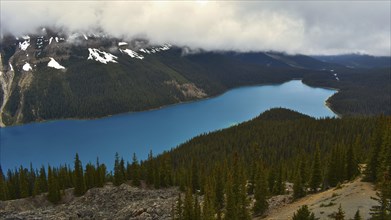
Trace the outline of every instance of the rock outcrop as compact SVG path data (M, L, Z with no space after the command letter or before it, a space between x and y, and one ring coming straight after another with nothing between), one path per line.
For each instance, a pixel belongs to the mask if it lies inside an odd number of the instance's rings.
M175 202L179 192L176 188L156 189L143 189L132 187L126 184L116 187L109 184L102 188L95 188L91 189L84 195L80 197L74 197L71 189L66 190L61 203L57 205L53 205L46 200L45 195L36 196L35 198L30 198L8 201L4 201L0 202L0 219L93 219L151 219L171 219L172 206Z

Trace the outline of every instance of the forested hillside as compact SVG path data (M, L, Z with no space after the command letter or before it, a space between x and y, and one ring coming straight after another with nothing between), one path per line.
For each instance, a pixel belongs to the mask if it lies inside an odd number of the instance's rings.
M105 37L92 37L88 38L60 35L54 40L56 33L47 31L43 36L33 35L17 40L11 36L6 37L0 42L1 64L0 68L1 100L0 124L11 125L62 118L94 118L127 112L147 110L171 104L215 96L235 87L251 85L280 83L299 78L309 85L339 89L339 93L329 99L330 108L340 115L365 115L390 114L391 108L389 91L391 87L390 76L390 67L385 65L374 65L370 68L356 69L348 68L340 64L327 63L305 55L292 55L274 52L250 52L246 53L226 52L191 51L187 48L180 48L169 45L157 46L148 44L146 40L137 40L127 43L115 38ZM59 65L56 69L48 64L53 60ZM68 38L74 39L68 42Z
M2 200L26 197L48 191L48 199L56 203L61 201L61 191L73 186L75 195L82 195L90 188L103 186L105 182L111 181L117 186L129 180L137 187L143 182L156 188L177 186L186 193L185 199L179 197L175 213L182 219L205 219L214 219L214 215L223 216L227 219L249 219L251 215L261 215L269 207L266 201L271 195L285 194L285 182L294 182L294 198L299 198L314 192L332 187L347 180L351 180L359 174L359 164L367 163L366 176L367 180L377 182L380 190L380 207L374 207L374 215L389 215L391 147L391 120L389 116L343 118L339 119L316 119L285 109L273 109L252 120L229 128L196 137L172 150L155 157L150 153L148 160L139 163L135 155L130 163L118 155L115 156L115 166L112 173L108 173L105 164L88 164L84 167L76 154L74 169L66 165L58 168L43 167L39 170L22 168L8 171L0 180L0 195ZM202 212L197 197L203 195Z

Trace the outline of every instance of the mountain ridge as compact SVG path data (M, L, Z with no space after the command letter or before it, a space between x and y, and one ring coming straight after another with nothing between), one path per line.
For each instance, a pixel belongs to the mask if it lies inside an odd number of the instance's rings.
M305 83L312 86L318 86L317 80L322 81L323 86L343 90L345 84L350 86L351 79L340 76L350 69L340 65L320 61L311 57L302 55L291 55L275 52L251 52L247 53L206 51L189 52L187 48L181 48L170 44L152 45L147 40L139 39L128 41L103 34L62 34L45 28L45 33L21 37L5 36L0 44L1 57L0 80L1 84L0 97L1 104L0 121L3 126L55 119L70 118L94 118L121 113L152 109L167 105L214 96L234 87L270 83L281 83L296 78L302 78ZM350 113L359 114L369 110L360 107ZM342 107L336 111L345 115L346 110ZM354 97L355 102L362 102L359 97ZM383 113L389 110L379 108ZM331 109L335 106L332 98ZM341 78L344 82L338 82Z

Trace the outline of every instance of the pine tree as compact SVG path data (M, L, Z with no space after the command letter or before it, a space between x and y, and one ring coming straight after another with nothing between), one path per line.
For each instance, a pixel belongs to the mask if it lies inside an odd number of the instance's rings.
M61 196L58 182L54 169L52 171L52 169L49 165L48 167L48 194L47 196L49 201L53 203L56 203L60 201L61 200Z
M294 199L297 199L305 196L305 193L304 188L302 184L302 180L300 172L298 172L295 178L293 188L293 195Z
M344 220L345 216L345 213L342 209L342 208L340 204L337 212L335 215L334 219L337 220Z
M86 166L85 173L85 178L84 176L86 188L87 190L92 188L96 186L95 179L96 174L96 170L94 166L90 163L89 162Z
M219 165L217 166L216 166L214 171L215 183L214 189L215 193L215 203L214 205L219 216L221 215L221 210L223 209L224 205L225 198L224 197L224 180L223 175L224 171L222 167Z
M274 184L273 192L275 195L279 195L284 194L285 189L284 184L282 178L282 169L280 166L278 173L277 178Z
M228 175L228 179L226 185L226 193L225 191L226 199L226 205L225 220L237 220L238 218L238 210L237 203L235 197L233 182L233 177L231 173Z
M361 211L357 210L354 216L353 220L362 220L362 218L360 214L360 212Z
M372 218L370 219L375 220L386 220L391 219L391 199L386 196L384 192L385 191L381 189L380 191L376 193L376 194L378 198L371 198L378 202L378 205L372 206L371 210L370 208Z
M75 180L74 189L74 195L76 196L80 196L84 194L85 192L85 185L83 171L83 167L81 162L77 153L76 153L74 165L74 182Z
M327 178L329 186L334 187L338 184L338 179L337 175L338 169L337 164L338 159L339 159L337 155L338 155L336 147L335 146L332 150L331 156L329 160L327 172Z
M314 158L312 169L311 179L310 184L311 189L315 192L316 192L322 181L321 169L320 160L320 150L318 145L317 147Z
M351 180L357 175L359 171L358 170L358 163L355 154L354 149L352 145L350 145L346 154L346 178L347 180Z
M133 177L132 180L132 185L136 186L140 186L141 185L140 180L140 170L139 163L137 159L135 152L133 155L131 168L132 168Z
M3 201L8 199L8 191L6 182L4 178L3 172L0 164L0 201Z
M196 164L195 160L192 160L192 168L191 172L192 176L191 175L192 187L194 193L195 191L200 189L199 177L198 173L199 175L199 170L197 166L197 162Z
M203 205L202 212L202 219L205 220L214 220L215 211L214 208L214 199L213 187L211 183L207 180L204 188L205 190Z
M103 187L106 180L106 168L105 164L101 164L99 163L99 159L97 158L96 166L95 181L97 187Z
M125 168L124 167L124 163L123 159L120 161L118 152L117 154L116 152L115 156L114 173L114 185L117 186L118 186L125 182L125 177L124 172Z
M310 212L307 205L304 205L294 213L292 220L314 220L316 219L314 213Z
M268 208L267 195L267 186L265 174L262 168L259 166L255 181L254 195L255 201L256 199L253 209L254 214L258 215L262 215L267 209Z
M46 171L44 166L43 165L40 169L39 173L40 185L40 191L41 193L49 191L48 190L48 184L47 180Z
M190 188L188 188L186 192L184 202L183 219L186 220L193 220L194 218L194 209L192 193Z
M380 167L380 160L381 156L380 155L381 151L382 135L383 130L382 123L378 122L376 126L377 126L375 130L372 134L371 137L370 146L372 150L369 159L365 173L365 180L374 182L377 181Z
M29 191L29 183L27 173L29 172L21 166L19 170L19 186L20 198L25 198L30 196Z
M306 187L306 184L308 180L307 165L305 155L304 157L302 152L302 154L300 164L300 176L302 181L301 184L304 187Z
M146 182L149 184L153 184L154 182L154 167L153 154L151 149L148 155L148 160L146 166L147 164L146 173L146 177L147 175Z

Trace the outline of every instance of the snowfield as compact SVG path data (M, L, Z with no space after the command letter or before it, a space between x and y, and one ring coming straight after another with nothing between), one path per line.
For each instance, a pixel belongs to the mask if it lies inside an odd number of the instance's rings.
M59 64L56 60L51 57L50 58L50 62L48 63L48 67L51 67L57 69L65 69L65 67Z
M118 57L106 52L98 50L99 49L93 48L88 48L89 52L89 55L88 60L94 60L100 62L104 64L106 64L109 62L117 63L118 62L114 59L117 59Z
M26 62L23 66L24 67L22 67L24 71L28 71L32 70L32 68L30 64Z

